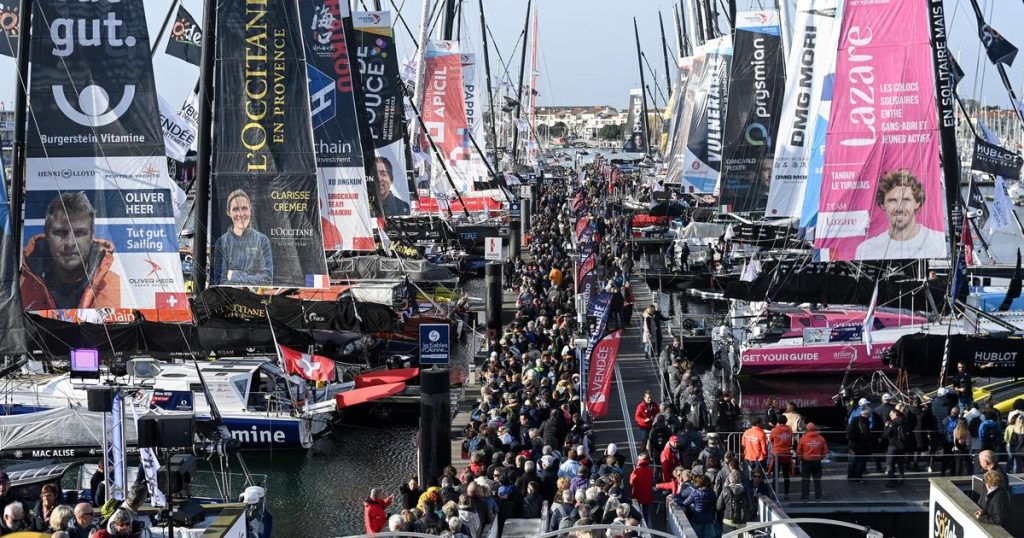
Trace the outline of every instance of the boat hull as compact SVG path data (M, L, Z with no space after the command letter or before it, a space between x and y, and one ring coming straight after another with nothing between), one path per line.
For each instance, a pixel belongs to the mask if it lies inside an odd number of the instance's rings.
M864 343L846 343L777 347L752 347L743 350L741 354L742 368L740 374L763 375L811 374L858 373L868 373L880 370L889 370L882 360L882 354L894 344L892 342L874 344L869 354Z

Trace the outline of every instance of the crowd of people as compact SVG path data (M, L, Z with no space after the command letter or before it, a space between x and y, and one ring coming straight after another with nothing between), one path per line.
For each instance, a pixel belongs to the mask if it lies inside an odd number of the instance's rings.
M5 472L0 472L0 510L3 516L0 522L0 536L24 531L50 533L51 538L84 538L137 537L142 535L142 524L139 518L139 512L148 497L148 488L143 484L134 484L127 488L124 501L104 498L103 472L97 472L93 477L91 490L93 502L84 501L66 505L62 502L73 497L61 492L55 483L46 483L40 488L37 499L31 509L13 491L9 475Z

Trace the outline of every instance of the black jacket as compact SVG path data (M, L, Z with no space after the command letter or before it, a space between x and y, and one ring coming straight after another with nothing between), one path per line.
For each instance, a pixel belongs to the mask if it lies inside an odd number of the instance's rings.
M541 517L541 511L544 500L539 494L535 493L523 497L522 506L522 517L528 519L536 519Z
M872 446L869 420L864 417L857 417L847 428L847 433L849 448L854 454L861 455L870 454Z
M1001 525L1009 521L1010 498L1007 489L1002 486L988 492L979 505L982 512L978 519L982 522Z

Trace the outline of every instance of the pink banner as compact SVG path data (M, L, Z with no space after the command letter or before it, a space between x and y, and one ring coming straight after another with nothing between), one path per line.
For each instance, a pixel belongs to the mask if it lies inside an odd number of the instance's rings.
M820 248L822 261L852 260L946 258L944 193L940 169L937 108L926 1L887 0L847 0L844 9L826 151L815 247Z
M595 256L592 252L584 259L579 268L576 281L577 283L581 282L584 276L595 268Z
M424 92L422 118L430 135L445 159L460 192L469 192L473 183L456 170L460 162L468 162L470 156L469 143L467 138L468 126L465 104L461 59L458 42L454 41L429 41L426 53L426 63L424 81ZM422 147L429 148L429 142L424 138Z
M577 222L576 231L576 236L578 240L582 236L583 232L589 224L589 220L588 217L584 216Z
M751 348L741 351L742 373L775 375L782 374L801 374L844 373L850 365L850 372L870 372L887 368L881 359L883 352L894 344L891 342L872 344L872 353L868 353L865 344L857 343L808 346L795 346L791 348Z
M622 330L620 329L607 334L599 340L592 351L589 362L589 370L587 390L587 409L592 418L601 418L607 415L611 384L614 377L614 370L621 338Z

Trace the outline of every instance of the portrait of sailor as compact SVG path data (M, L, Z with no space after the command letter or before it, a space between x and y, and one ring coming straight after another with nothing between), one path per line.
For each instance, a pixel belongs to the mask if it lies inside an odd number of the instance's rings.
M114 246L111 241L95 237L95 210L84 192L63 193L51 201L47 209L43 232L32 237L25 248L20 285L24 310L39 310L85 308L117 308L121 306L120 276L112 270L114 259Z
M376 159L376 167L379 183L378 182L380 202L385 216L395 216L408 215L410 212L409 204L395 196L395 193L391 190L394 176L393 171L393 167L389 159L378 156Z
M247 192L237 188L228 195L226 211L232 222L231 228L216 240L213 252L213 269L210 281L212 285L237 285L252 286L271 285L273 280L273 262L271 244L268 237L252 228L252 201Z
M906 259L939 258L946 256L945 237L943 232L930 229L918 222L921 209L927 196L920 182L909 170L899 169L885 173L878 184L874 201L885 213L888 223L887 229L877 236L867 239L858 246L855 255L855 259Z

